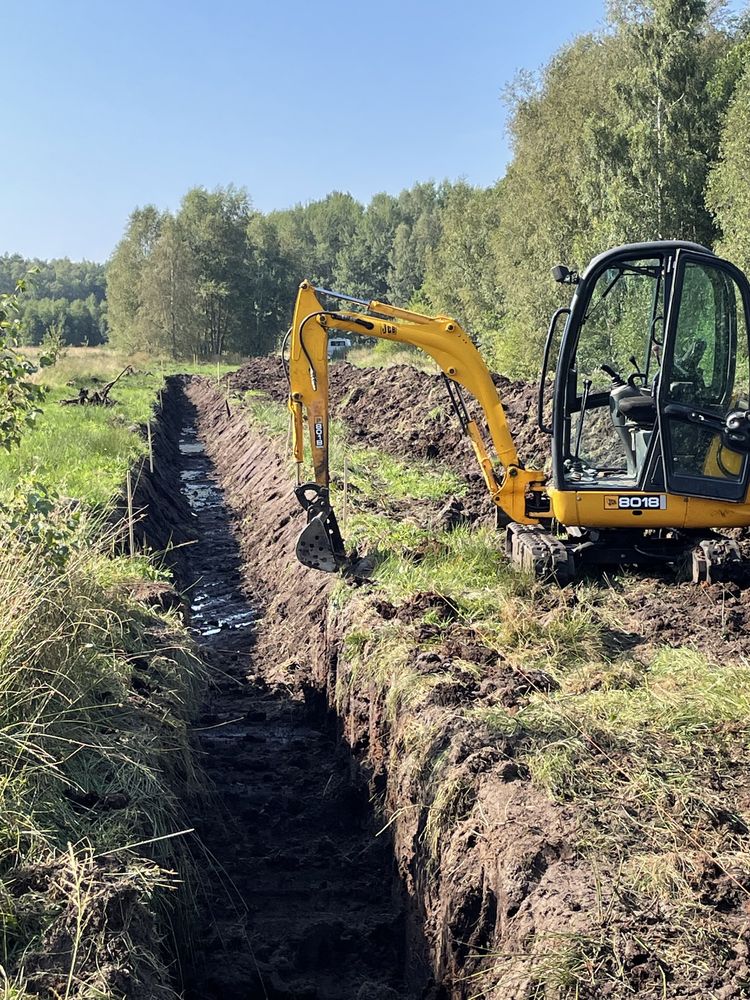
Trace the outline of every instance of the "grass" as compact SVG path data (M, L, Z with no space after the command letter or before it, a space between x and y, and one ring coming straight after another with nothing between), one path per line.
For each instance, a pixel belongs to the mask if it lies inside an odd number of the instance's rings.
M171 870L180 855L169 838L187 826L179 793L193 781L187 741L187 725L202 674L178 619L153 612L130 595L142 574L128 559L105 556L112 544L84 528L64 571L46 565L39 552L5 538L0 563L0 905L2 924L0 963L8 980L6 987L25 997L25 979L31 993L68 997L115 996L118 975L144 973L133 960L135 947L117 939L120 918L126 936L128 923L150 918L159 896L177 884ZM158 965L159 930L154 923L150 954L142 956L147 965Z
M193 771L187 737L188 723L204 676L178 615L157 612L137 600L145 582L164 576L144 555L113 558L113 530L105 528L112 498L120 491L128 467L146 451L142 425L151 418L168 366L152 365L122 379L111 393L118 403L110 408L61 407L58 401L93 381L107 382L125 366L123 360L107 350L71 350L54 367L39 374L51 388L43 412L18 449L0 458L0 494L20 496L25 481L34 480L77 501L78 521L71 525L55 510L49 523L65 523L67 559L52 562L43 530L30 540L27 532L5 534L0 555L0 967L0 996L22 1000L36 996L106 1000L121 996L124 982L141 996L173 997L160 943L168 933L169 897L190 869L183 798L198 779ZM203 366L204 373L215 374L215 366Z
M345 475L347 480L347 490L358 499L353 502L353 510L378 508L388 509L392 502L411 500L444 501L448 496L464 496L467 488L459 477L426 461L405 462L379 450L354 446L347 442L345 427L341 421L331 419L329 464L331 479L331 493L333 502L341 502ZM289 413L286 407L270 399L261 391L251 390L244 393L242 397L247 415L254 425L277 439L286 439L290 443ZM311 476L311 469L307 469L306 474Z
M122 487L127 470L147 449L144 426L151 419L165 375L185 370L185 366L148 361L142 358L133 359L136 374L124 377L111 392L116 405L111 407L60 406L60 399L76 397L79 388L95 386L112 379L123 370L128 361L108 349L69 349L54 367L41 370L38 379L51 388L41 414L18 448L8 453L0 453L0 494L12 492L21 479L31 478L68 496L102 509ZM216 376L216 365L186 366L192 372ZM220 370L222 374L231 369L224 365Z
M437 374L440 370L437 364L429 356L419 349L389 341L378 341L373 347L358 347L348 352L347 359L350 363L360 367L388 368L397 365L408 365L419 370Z

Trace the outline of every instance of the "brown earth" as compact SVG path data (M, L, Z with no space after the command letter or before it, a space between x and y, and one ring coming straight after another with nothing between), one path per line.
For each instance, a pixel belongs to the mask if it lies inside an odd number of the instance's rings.
M463 796L455 824L447 826L436 855L427 850L428 823L437 805L431 776L410 765L403 738L411 719L389 720L382 698L369 683L352 684L343 700L335 695L345 670L341 648L348 631L368 623L361 616L419 618L442 597L426 593L399 611L375 597L328 614L328 579L299 567L292 554L302 515L291 503L287 471L275 445L250 429L241 412L201 380L172 381L164 410L172 440L163 439L162 482L152 485L155 497L171 491L175 516L179 473L194 473L215 492L191 525L199 543L186 549L179 576L214 584L231 616L255 609L261 617L252 627L233 630L221 617L195 623L206 632L200 642L218 680L199 726L199 745L216 794L201 831L208 851L218 858L217 891L207 897L188 997L441 997L525 1000L531 996L531 976L516 956L554 949L578 939L601 946L600 962L615 964L628 992L647 1000L746 997L747 949L741 934L722 968L664 987L666 971L640 943L646 927L651 941L671 938L670 914L644 911L615 891L613 873L595 868L576 851L579 818L572 807L553 804L533 787L515 759L515 745L459 718L451 708L467 699L514 706L551 679L507 666L467 630L429 654L415 652L415 665L429 674L457 657L489 666L480 687L471 680L437 687L419 722L430 732L431 754ZM337 364L333 378L334 415L345 417L351 438L398 454L434 457L433 447L456 471L472 460L437 411L437 379L409 369L375 373ZM621 590L622 614L612 640L632 648L689 641L715 654L718 634L728 654L748 650L744 585L694 589L653 577ZM229 379L233 390L258 389L281 401L286 391L282 371L263 358ZM706 898L715 898L720 919L741 929L743 900L720 873L706 873ZM177 427L193 423L207 463L196 470L189 455L174 463ZM530 387L514 397L510 384L506 396L533 443ZM363 778L389 819L391 842L373 836L377 820L368 807ZM184 531L184 524L161 523L156 508L146 530L155 538ZM580 998L621 997L613 983L580 993ZM338 743L323 708L337 711ZM236 907L227 910L227 885L232 885ZM410 389L396 383L403 373Z

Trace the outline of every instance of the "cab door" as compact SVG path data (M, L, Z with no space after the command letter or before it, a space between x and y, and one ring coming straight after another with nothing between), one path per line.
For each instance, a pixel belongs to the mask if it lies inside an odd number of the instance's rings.
M750 353L747 334L750 327L750 287L743 273L727 262L708 254L678 250L675 257L662 365L658 377L657 405L667 490L671 493L739 502L746 497L750 475L750 456L727 448L721 435L729 412L750 409Z

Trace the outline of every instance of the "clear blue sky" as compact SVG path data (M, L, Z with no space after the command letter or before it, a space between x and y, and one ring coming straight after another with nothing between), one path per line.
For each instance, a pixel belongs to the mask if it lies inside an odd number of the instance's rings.
M292 0L27 0L23 3L2 2L4 104L1 117L4 149L0 162L0 252L105 260L118 240L131 209L148 202L174 209L189 186L245 185L258 209L267 210L321 197L332 189L347 190L362 200L381 190L396 192L418 180L462 177L484 185L502 175L508 156L501 91L521 68L537 69L565 41L602 23L605 0L506 2L499 0L383 0L364 4L334 0L303 3Z

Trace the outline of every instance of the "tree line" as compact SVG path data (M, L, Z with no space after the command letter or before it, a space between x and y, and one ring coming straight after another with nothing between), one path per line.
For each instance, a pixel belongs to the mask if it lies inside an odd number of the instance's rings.
M17 300L18 316L16 334L23 345L38 345L49 336L60 343L94 346L103 343L108 339L105 265L86 261L73 262L66 258L50 260L28 259L18 254L5 254L0 256L0 294L12 295L19 281L25 281L27 291Z
M496 368L515 374L535 374L548 316L561 302L561 290L549 278L549 268L559 261L580 269L595 254L618 243L661 238L686 238L714 247L750 271L750 12L730 18L721 0L610 0L604 29L580 36L557 52L539 75L522 74L507 91L512 158L504 177L488 189L462 183L421 183L397 195L377 194L366 206L342 192L284 211L259 213L245 191L233 187L190 190L174 214L149 206L135 210L107 268L109 335L116 346L171 354L264 353L276 345L289 320L296 284L303 277L344 292L454 314L474 333Z

